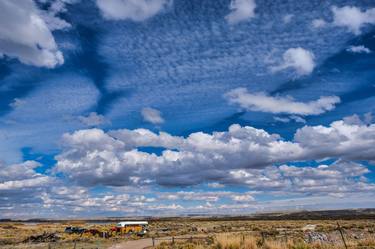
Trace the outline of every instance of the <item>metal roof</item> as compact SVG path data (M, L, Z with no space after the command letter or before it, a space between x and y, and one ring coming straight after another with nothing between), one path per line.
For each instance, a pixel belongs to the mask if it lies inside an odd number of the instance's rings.
M123 226L130 225L148 225L148 222L146 221L124 221L120 222L116 225L118 226L125 227Z

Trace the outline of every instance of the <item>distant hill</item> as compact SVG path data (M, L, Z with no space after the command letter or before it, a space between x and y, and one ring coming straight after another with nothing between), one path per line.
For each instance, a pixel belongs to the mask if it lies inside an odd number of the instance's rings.
M0 219L0 222L31 222L35 223L52 222L80 221L83 222L116 222L120 220L146 220L150 221L187 220L255 220L341 220L368 219L375 219L375 208L370 208L366 209L353 209L309 211L305 210L301 211L279 212L258 213L246 215L238 215L234 216L226 215L185 215L173 217L153 217L149 216L135 217L110 217L104 218L82 219L31 219L27 220L5 219Z

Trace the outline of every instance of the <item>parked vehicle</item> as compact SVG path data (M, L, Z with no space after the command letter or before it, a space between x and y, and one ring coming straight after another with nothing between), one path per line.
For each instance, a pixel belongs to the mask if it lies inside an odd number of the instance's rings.
M71 227L66 227L64 232L70 234L81 234L85 232L86 230L85 228L75 227L69 226Z
M117 227L114 227L110 230L113 232L124 234L136 234L140 236L142 236L146 234L148 229L148 222L146 221L122 221L124 222L120 222L115 226Z

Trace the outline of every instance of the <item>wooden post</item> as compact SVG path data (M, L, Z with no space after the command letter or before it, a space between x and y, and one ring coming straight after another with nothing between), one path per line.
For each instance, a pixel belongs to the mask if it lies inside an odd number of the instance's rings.
M48 249L51 249L51 245L52 244L48 243Z
M174 237L172 237L172 244L174 244Z
M342 229L339 223L340 222L337 222L338 228L339 231L344 244L345 248L348 249L345 239L343 234Z
M191 235L190 239L190 243L194 242L193 241L193 237Z
M155 239L156 238L152 237L152 245L154 248L155 244Z
M76 249L76 240L74 243L74 249Z
M245 245L245 236L246 235L242 234L242 245Z
M284 231L285 239L285 243L287 244L288 243L288 239L286 230Z
M262 245L264 245L265 241L265 236L263 231L261 232L262 240Z

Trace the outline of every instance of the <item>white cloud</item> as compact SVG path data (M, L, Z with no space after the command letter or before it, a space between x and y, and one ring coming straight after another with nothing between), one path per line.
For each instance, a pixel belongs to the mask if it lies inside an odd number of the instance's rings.
M256 5L255 0L232 0L229 7L231 11L232 12L225 17L229 24L235 24L252 18L255 17L255 11Z
M37 189L45 186L48 184L53 182L53 178L36 172L34 169L42 165L40 163L33 161L26 161L20 164L6 165L0 161L0 196L10 192L16 195L30 194L31 191L37 191ZM23 189L28 189L29 192L25 193L22 193ZM0 204L1 206L1 199Z
M40 15L41 17L46 23L48 27L51 31L56 30L62 30L71 28L71 24L60 18L58 15L67 11L67 4L73 4L81 0L53 0L55 1L51 1L49 6L47 10L39 10ZM42 2L46 2L44 1L39 1Z
M350 47L346 49L346 51L354 53L371 53L371 50L368 48L362 45L358 46L350 46Z
M271 135L264 131L249 127L242 127L238 125L232 125L227 132L216 132L212 134L207 134L200 132L190 134L188 138L175 137L165 133L156 134L144 129L140 129L132 131L124 129L107 133L97 129L85 130L78 131L72 134L65 134L62 142L63 152L55 158L58 160L56 171L64 173L73 180L85 185L94 185L100 183L108 185L126 185L132 182L132 177L138 177L137 184L142 184L146 182L157 183L163 185L193 185L209 179L224 177L227 167L241 168L256 167L261 167L280 160L297 158L301 152L300 146L287 142L281 141L277 135ZM139 151L137 147L161 147L165 148L161 155Z
M331 157L343 158L349 160L360 160L375 161L375 124L368 125L363 123L357 124L347 123L344 121L334 121L329 127L321 126L306 126L298 130L295 134L294 140L304 149L304 158L320 158Z
M327 24L327 22L323 19L314 19L312 22L312 27L315 28L322 28L326 26Z
M306 120L303 118L299 116L295 115L291 115L289 118L293 120L298 123L306 123Z
M273 113L282 113L304 115L317 115L334 109L336 104L340 102L340 98L336 96L324 96L319 98L318 100L306 102L301 102L297 101L290 97L283 97L279 96L273 97L261 92L255 93L250 93L247 89L243 88L237 88L232 90L225 95L229 102L233 104L236 104L243 108L247 110L253 111L257 111Z
M342 121L337 121L328 126L306 126L297 130L292 141L285 141L275 134L269 134L263 130L236 125L232 125L227 132L216 132L208 134L202 132L192 133L187 138L173 136L166 133L156 134L146 129L128 130L124 129L106 133L98 129L82 130L69 134L65 134L62 141L63 149L62 153L56 156L57 164L56 172L64 173L70 179L80 184L89 186L101 184L114 186L152 184L157 184L169 186L182 186L199 184L207 182L214 182L225 185L237 179L247 179L245 184L250 185L249 180L256 182L258 187L271 188L279 188L289 184L286 178L281 181L273 181L274 177L281 173L274 170L268 170L266 178L255 175L256 170L275 164L298 161L315 160L320 160L328 158L340 158L348 161L352 160L375 161L375 124L349 124ZM139 147L161 147L165 150L159 155L140 151Z
M160 111L156 109L146 107L148 108L143 108L141 111L142 116L145 121L156 125L164 123L164 120L162 116Z
M312 73L315 67L314 56L314 54L310 51L304 49L300 47L296 47L298 48L291 48L284 52L283 56L283 60L281 64L280 65L271 67L271 72L276 72L290 68L293 68L299 76L308 75Z
M290 122L290 119L285 117L273 117L274 120L279 122L286 123Z
M27 102L23 100L18 98L15 98L12 103L11 102L9 106L13 108L17 108L25 104Z
M284 165L277 167L268 167L264 169L257 169L235 170L229 171L233 179L228 178L228 181L234 181L240 184L244 184L255 190L268 192L279 192L279 195L285 193L289 195L299 193L313 195L327 194L334 195L345 193L372 192L375 188L375 184L368 183L364 175L370 172L368 168L360 164L356 163L339 160L330 165L319 165L315 167L300 167Z
M254 197L248 194L243 194L241 195L232 195L231 198L233 201L238 202L253 202L255 201Z
M208 183L208 185L207 183L208 187L213 188L224 188L225 186L225 185L215 182L211 183Z
M286 24L290 23L292 19L294 16L293 14L288 14L283 17L283 22Z
M334 21L333 22L334 25L347 28L350 31L357 35L361 34L361 29L367 24L375 24L375 8L373 8L363 11L357 7L351 6L337 7L332 7L333 17Z
M19 60L23 63L36 66L52 68L63 63L64 61L62 53L58 49L53 36L45 22L40 16L37 8L31 0L18 1L4 0L0 2L0 8L3 12L0 16L0 53Z
M154 16L165 9L172 4L172 0L97 0L96 2L98 7L101 11L104 18L114 20L124 20L128 19L137 22L143 21L148 19Z
M231 197L233 193L232 192L224 191L207 192L203 191L179 191L177 192L163 192L159 194L158 195L158 199L174 200L195 201L201 201L216 202L223 198L227 197Z
M97 114L96 112L92 112L87 116L80 116L78 117L79 121L83 123L84 125L92 127L101 125L107 123L107 121L103 115Z

